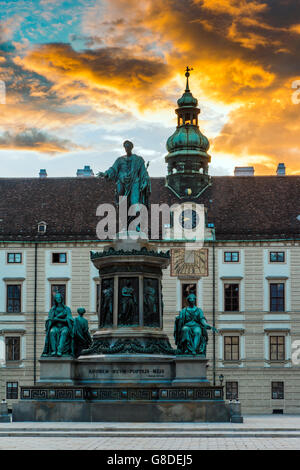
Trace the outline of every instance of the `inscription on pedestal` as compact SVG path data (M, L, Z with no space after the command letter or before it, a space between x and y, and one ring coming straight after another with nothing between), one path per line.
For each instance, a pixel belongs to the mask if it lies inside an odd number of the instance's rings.
M89 369L88 374L94 376L105 376L105 375L109 377L113 376L117 377L128 376L138 376L147 378L164 377L166 376L165 369L157 368L153 368L148 368L139 369L135 368L123 368L113 369L101 368Z

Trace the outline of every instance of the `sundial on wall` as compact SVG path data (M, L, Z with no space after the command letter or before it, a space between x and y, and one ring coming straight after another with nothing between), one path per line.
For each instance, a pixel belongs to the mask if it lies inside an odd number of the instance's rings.
M208 276L208 249L189 250L182 248L177 249L171 249L171 265L170 270L171 276L179 276L189 278Z

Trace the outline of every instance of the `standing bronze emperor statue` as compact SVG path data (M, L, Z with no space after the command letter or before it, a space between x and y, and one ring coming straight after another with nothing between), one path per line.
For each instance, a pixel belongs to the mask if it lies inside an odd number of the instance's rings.
M118 158L114 163L107 171L98 173L97 176L106 178L116 182L116 194L117 204L119 201L119 197L127 197L128 205L129 206L136 204L142 204L148 207L149 205L149 198L151 191L151 183L144 160L142 157L132 153L133 143L127 140L123 144L126 154Z

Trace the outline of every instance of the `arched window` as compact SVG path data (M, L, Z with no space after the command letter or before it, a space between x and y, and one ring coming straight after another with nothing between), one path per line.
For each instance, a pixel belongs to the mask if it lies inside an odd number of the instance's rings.
M185 125L190 125L191 123L191 117L190 113L186 113L188 114L185 114Z

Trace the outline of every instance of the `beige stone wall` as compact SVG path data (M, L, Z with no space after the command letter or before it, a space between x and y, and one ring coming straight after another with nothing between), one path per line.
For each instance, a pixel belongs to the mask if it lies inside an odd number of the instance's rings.
M265 359L266 337L266 325L279 328L288 325L290 330L285 332L290 351L291 342L300 338L300 246L292 243L287 244L253 243L219 244L215 247L215 312L216 326L223 328L220 335L216 335L216 368L215 373L217 384L220 373L224 374L224 381L239 381L239 395L244 413L272 413L273 409L282 408L285 413L299 413L300 393L300 382L299 366L293 365L289 359L283 364L270 364ZM100 249L102 244L78 243L71 244L47 244L38 246L37 280L37 379L39 375L38 360L44 346L44 325L48 313L45 307L45 298L47 290L46 265L45 251L54 248L61 251L71 250L71 274L70 278L71 298L69 304L75 316L78 306L84 306L87 311L86 317L89 321L91 332L97 328L97 318L95 314L95 291L94 274L91 269L90 251ZM20 385L33 385L34 329L34 244L0 245L0 251L15 248L26 252L26 302L24 314L20 315L24 320L16 322L16 326L22 326L26 331L24 337L26 344L26 356L21 364L6 366L2 363L0 369L0 398L6 398L6 381L17 381ZM291 311L284 313L284 320L280 315L272 320L264 318L270 313L264 310L264 251L273 247L274 251L289 250L290 261L289 288ZM219 309L222 284L220 277L222 268L219 264L219 252L226 248L230 251L243 250L243 279L244 311L228 315ZM173 346L173 332L174 320L178 312L180 281L170 275L170 271L168 267L163 273L164 329L168 335ZM213 324L213 253L210 245L208 263L209 275L201 280L198 294L208 323ZM244 356L238 363L225 364L220 355L220 336L231 332L239 334ZM271 381L285 381L285 400L271 400ZM210 332L207 355L210 360L208 372L209 378L213 379L213 336ZM8 323L8 314L0 311L0 329L2 334Z

